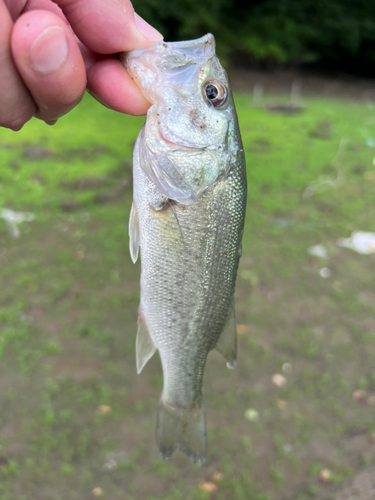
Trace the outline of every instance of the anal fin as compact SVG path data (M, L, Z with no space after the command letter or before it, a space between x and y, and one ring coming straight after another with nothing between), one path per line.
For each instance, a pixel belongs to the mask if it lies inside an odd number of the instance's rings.
M137 210L133 202L130 215L129 222L129 244L130 256L134 264L137 260L139 251L140 243L140 237L139 222Z
M223 355L227 362L227 367L233 369L236 367L237 353L237 338L235 318L235 312L234 301L233 304L228 315L227 319L219 338L216 344L215 349Z
M138 328L136 340L136 355L137 373L140 374L142 370L149 360L153 355L157 349L151 337L146 323L142 313L140 311L138 318Z

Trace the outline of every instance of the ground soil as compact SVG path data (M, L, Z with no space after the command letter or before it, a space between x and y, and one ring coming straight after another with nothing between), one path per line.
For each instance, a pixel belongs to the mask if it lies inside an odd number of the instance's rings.
M139 289L139 266L133 266L127 254L126 225L132 198L130 172L132 145L141 125L134 118L113 114L88 99L47 133L36 121L14 138L2 132L2 183L8 187L0 191L0 206L35 212L35 220L21 227L21 238L13 241L5 224L0 225L0 325L8 327L0 348L0 500L89 500L102 490L108 500L207 500L375 500L375 435L374 414L375 300L373 274L375 255L361 255L336 246L336 239L356 229L375 231L373 204L375 152L371 142L375 136L374 116L375 82L343 76L326 77L288 71L263 73L233 69L229 71L236 100L249 170L248 216L237 288L239 362L236 370L229 372L218 353L210 353L204 389L208 420L209 453L207 467L197 470L178 452L168 463L160 461L154 439L157 402L163 385L159 359L152 359L139 378L135 373L134 349ZM269 104L285 102L293 87L292 104L302 103L301 112L286 118L283 111L270 113ZM308 248L319 243L326 244L330 259L322 260L308 254ZM320 272L323 265L332 275L326 279ZM279 386L273 375L283 373ZM330 469L331 480L320 474ZM338 184L338 171L345 182Z

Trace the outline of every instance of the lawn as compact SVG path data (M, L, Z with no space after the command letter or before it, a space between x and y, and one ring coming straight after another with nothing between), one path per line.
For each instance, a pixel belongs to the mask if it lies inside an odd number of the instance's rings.
M88 500L96 497L111 500L225 500L299 500L332 498L344 482L363 467L375 462L375 255L362 255L336 245L336 239L349 236L353 230L375 231L375 105L361 101L307 98L300 113L286 114L253 107L251 95L239 94L236 100L247 160L249 192L245 232L236 293L239 352L237 369L229 371L220 355L212 351L207 362L204 385L209 447L206 466L194 465L179 451L167 462L160 460L154 438L157 405L163 382L158 355L151 360L139 377L135 372L135 350L140 264L133 265L129 257L127 227L132 197L131 176L132 147L144 119L125 116L107 110L86 96L81 105L51 128L35 119L17 133L0 129L0 208L31 212L36 217L19 225L20 238L13 238L6 223L0 219L0 500ZM328 258L314 257L308 253L309 246L325 244ZM283 96L268 96L274 104L283 100Z

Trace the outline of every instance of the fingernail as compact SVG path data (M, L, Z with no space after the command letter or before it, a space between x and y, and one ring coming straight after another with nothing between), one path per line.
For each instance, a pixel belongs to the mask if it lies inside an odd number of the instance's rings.
M158 41L163 40L163 35L154 28L136 13L134 13L135 18L135 22L141 34L150 40L154 41Z
M30 53L30 62L31 66L37 73L44 74L49 74L54 72L64 65L68 56L68 46L64 28L56 26L48 28L42 33L38 37L31 46Z

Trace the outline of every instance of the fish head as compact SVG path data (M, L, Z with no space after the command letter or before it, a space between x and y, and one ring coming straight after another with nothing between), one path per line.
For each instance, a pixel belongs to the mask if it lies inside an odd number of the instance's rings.
M213 35L209 34L199 39L185 42L159 42L152 46L130 52L121 56L127 71L140 88L143 94L152 104L148 111L146 124L144 129L141 156L142 167L149 177L159 188L165 196L184 204L191 204L229 168L231 160L240 146L236 129L236 116L232 97L226 73L215 54L215 43Z

